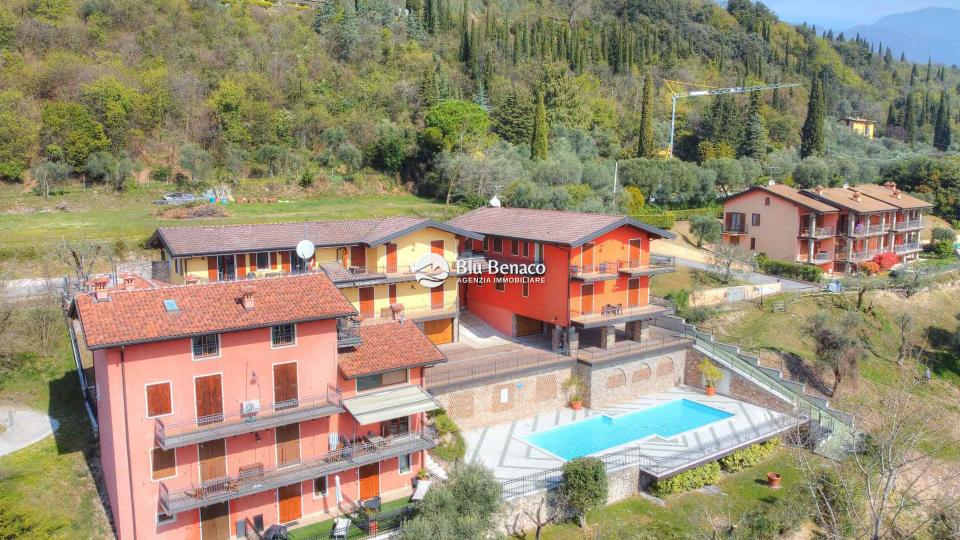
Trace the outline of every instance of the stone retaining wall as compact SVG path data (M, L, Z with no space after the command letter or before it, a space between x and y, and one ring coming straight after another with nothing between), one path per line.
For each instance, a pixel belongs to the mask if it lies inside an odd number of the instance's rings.
M793 408L792 404L779 399L750 380L712 360L707 359L724 372L724 378L718 385L717 392L748 403L786 414L792 414ZM683 376L684 385L701 389L705 388L705 382L697 367L701 361L707 357L694 348L687 350L687 360Z
M687 349L641 359L598 363L591 366L582 364L578 365L578 372L583 379L586 387L585 394L585 404L591 408L600 408L636 399L639 395L665 391L683 383L686 360Z

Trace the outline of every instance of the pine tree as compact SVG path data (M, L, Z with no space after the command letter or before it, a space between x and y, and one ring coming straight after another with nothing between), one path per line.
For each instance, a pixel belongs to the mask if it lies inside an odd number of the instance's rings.
M915 141L917 133L917 128L916 107L914 101L914 96L913 92L910 92L906 99L904 107L904 114L903 127L905 128L907 135L907 141L911 143Z
M641 111L639 131L637 157L656 157L657 150L654 138L653 119L653 89L652 76L648 74L646 75L643 87L641 103Z
M766 147L766 130L762 114L762 107L763 103L759 92L751 92L750 99L750 105L745 137L742 152L743 155L755 158L760 158L765 153Z
M532 139L532 130L534 111L534 107L530 96L513 85L507 92L502 102L497 105L492 114L492 121L493 131L501 138L513 144L518 145L529 143Z
M822 155L825 143L824 136L824 126L825 110L823 80L818 75L812 82L808 105L807 116L801 131L801 142L800 153L801 159L816 155Z
M933 143L936 148L942 151L946 151L950 146L952 141L951 124L948 96L945 90L941 94L941 98L937 112L934 133L934 139Z
M548 148L548 140L546 114L546 110L542 91L538 91L536 99L533 122L531 133L531 160L543 160L547 158Z

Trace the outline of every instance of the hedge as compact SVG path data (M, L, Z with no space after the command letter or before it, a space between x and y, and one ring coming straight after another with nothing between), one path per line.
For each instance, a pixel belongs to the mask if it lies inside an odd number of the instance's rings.
M711 462L701 466L691 469L669 478L657 482L652 486L651 490L656 497L663 497L687 491L698 489L705 486L717 483L720 479L720 464L717 462Z
M782 442L778 436L767 441L751 445L751 446L738 450L720 459L719 464L726 472L736 472L758 464L770 457L776 451Z
M774 259L768 259L764 260L760 260L760 268L763 273L809 282L819 282L822 276L823 270L816 266Z
M712 207L706 207L676 210L670 210L659 213L655 213L639 214L632 217L645 223L664 229L671 229L677 220L687 220L696 215L703 215L721 218L723 210L721 206L714 206Z
M676 220L676 216L672 211L656 214L643 214L634 216L634 218L644 223L666 230L672 228Z

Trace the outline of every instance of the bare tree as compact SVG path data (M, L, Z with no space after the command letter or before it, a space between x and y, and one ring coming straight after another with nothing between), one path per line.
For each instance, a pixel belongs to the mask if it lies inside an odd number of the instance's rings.
M722 242L718 242L714 247L711 255L709 264L711 269L718 274L722 276L721 278L724 283L729 283L732 274L733 268L738 265L748 265L752 257L749 253L738 246Z
M858 330L860 318L857 312L850 311L838 319L831 317L825 312L818 313L809 319L804 330L805 334L813 339L817 364L832 371L834 379L831 395L835 395L837 389L846 376L857 377L859 362L863 354L862 343Z
M875 395L863 398L857 409L870 414L859 423L866 436L865 441L850 459L839 462L815 460L806 452L797 452L804 487L814 503L810 510L827 538L858 538L875 540L889 538L913 538L930 527L933 521L952 512L959 504L960 470L953 461L942 461L934 457L950 449L949 435L943 432L936 406L925 400L916 382L904 378L897 384L883 388Z
M898 356L896 362L898 366L902 367L909 355L910 351L913 347L911 341L911 334L914 324L913 319L908 313L904 313L896 317L899 339Z
M87 280L95 264L102 259L110 260L112 253L110 248L103 243L92 241L64 241L56 246L54 253L57 259L71 269L72 274L80 284Z
M547 502L545 496L540 499L535 514L525 509L524 513L529 520L535 525L535 540L542 540L542 529L547 525L554 521L559 515L559 510L555 510L551 511L546 508Z

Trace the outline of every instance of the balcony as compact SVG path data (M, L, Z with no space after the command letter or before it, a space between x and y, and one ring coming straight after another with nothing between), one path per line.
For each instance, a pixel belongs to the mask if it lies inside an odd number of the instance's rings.
M924 223L921 217L921 219L910 220L898 222L893 223L892 230L899 232L909 231L922 229L924 227Z
M364 316L362 324L367 325L407 319L411 319L417 321L443 319L452 317L460 311L459 302L455 301L436 306L412 308L407 308L400 304L395 304L391 307L383 308L380 312L373 315Z
M570 278L590 283L600 281L615 280L618 276L619 268L621 263L618 261L610 261L596 264L580 265L574 264L570 265Z
M744 225L728 227L728 226L724 224L722 230L723 234L734 235L743 235L747 234L746 226Z
M619 272L627 275L631 277L646 276L672 272L676 272L676 260L674 256L654 255L650 254L648 263L644 265L636 263L624 262L620 265Z
M918 242L912 242L893 246L893 252L899 255L911 253L918 252L922 250L922 245Z
M436 447L436 435L431 427L423 430L389 437L381 441L351 443L318 457L288 465L268 468L256 463L241 466L239 474L225 477L171 491L163 481L160 486L160 504L166 514L176 514L262 492L378 462L390 458Z
M812 229L808 228L802 229L799 234L800 237L809 238L828 238L835 235L834 228L832 227L816 227Z
M623 308L622 305L611 305L599 306L597 310L588 313L571 309L571 325L587 329L613 325L633 321L650 319L672 314L674 310L673 304L666 300L651 296L649 305Z
M362 339L359 333L360 325L360 321L353 318L347 319L338 319L337 324L337 342L338 348L354 347L362 344Z
M330 416L344 411L341 402L341 392L329 384L326 393L270 404L261 408L254 402L246 402L251 404L249 410L188 419L172 422L165 422L162 418L155 421L155 438L158 445L165 450L218 439Z
M825 251L821 251L814 254L812 258L807 254L805 254L798 256L798 262L804 262L812 264L823 264L828 263L833 261L835 257L833 253Z
M852 237L865 237L883 234L889 230L889 224L861 225L856 225L848 235Z
M869 250L865 251L855 251L849 254L849 255L845 252L835 254L835 260L855 263L864 262L872 259L881 252L877 250Z

